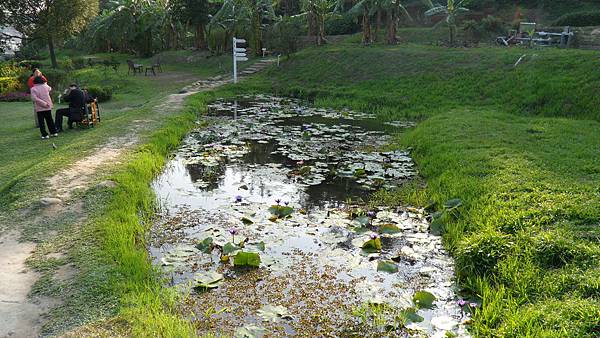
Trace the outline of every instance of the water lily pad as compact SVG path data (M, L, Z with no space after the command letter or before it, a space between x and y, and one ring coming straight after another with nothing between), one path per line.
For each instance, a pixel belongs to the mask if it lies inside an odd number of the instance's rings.
M364 227L365 226L369 224L370 220L368 216L358 216L360 217L356 217L353 221L357 222L359 224Z
M253 325L247 325L245 326L237 329L234 334L234 338L261 338L263 337L266 330L264 328Z
M417 314L417 309L411 307L411 308L404 309L399 313L398 317L402 323L406 324L411 323L417 323L421 322L425 319L424 318Z
M223 247L223 254L225 255L229 255L234 252L240 250L241 248L233 243L229 242L230 243L226 243Z
M246 225L250 225L254 223L254 221L249 218L245 217L244 217L240 220Z
M234 266L245 267L243 266L254 267L259 267L260 265L261 260L260 259L260 255L257 253L248 252L240 251L234 257Z
M369 240L363 244L362 249L366 252L371 253L380 252L382 248L381 238L376 238L374 239Z
M213 249L214 245L213 244L213 239L212 237L208 237L196 244L196 248L200 251L204 253L210 253Z
M389 273L394 273L398 272L398 266L392 261L380 261L378 262L377 271L381 271Z
M288 312L287 308L283 306L266 305L258 311L258 316L265 321L272 322L276 322L282 319L292 319Z
M284 218L290 216L294 211L293 207L277 205L272 205L268 210L272 215L277 217L278 218Z
M214 271L209 271L207 272L199 272L194 275L194 283L195 281L194 287L202 288L206 289L215 288L219 286L223 281L223 275Z
M414 294L413 299L413 301L416 307L419 308L424 308L431 309L436 298L434 295L426 291L418 291Z
M380 226L380 233L385 234L395 234L401 232L401 229L396 226L397 225L391 224L385 224Z

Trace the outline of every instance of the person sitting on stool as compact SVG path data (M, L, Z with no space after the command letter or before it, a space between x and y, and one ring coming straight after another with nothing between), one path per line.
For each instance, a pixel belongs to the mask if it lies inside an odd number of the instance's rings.
M85 112L87 99L86 94L75 84L71 84L69 89L65 90L65 94L62 98L67 102L69 102L69 108L58 109L56 112L55 124L58 131L63 132L62 125L63 116L68 116L68 121L69 129L73 129L73 123L82 121Z

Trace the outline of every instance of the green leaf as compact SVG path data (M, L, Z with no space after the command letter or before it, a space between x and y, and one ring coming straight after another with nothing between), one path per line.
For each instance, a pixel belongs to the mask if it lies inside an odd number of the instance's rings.
M258 311L258 316L264 320L270 322L276 322L280 319L289 319L292 317L288 314L288 310L284 306L280 306L266 305Z
M235 331L234 337L237 338L260 338L264 336L265 329L261 327L254 325L251 324L246 326L239 328Z
M444 203L444 207L449 210L455 209L462 205L462 200L460 199L452 199Z
M261 251L265 251L266 247L264 241L262 241L258 243L257 242L256 247Z
M240 220L246 225L249 225L254 223L255 222L250 219L246 217L244 217Z
M287 206L273 205L268 210L270 213L278 218L284 218L290 216L294 211L295 210L291 207Z
M420 308L424 308L431 309L433 306L433 304L436 299L434 295L426 291L417 291L413 297L413 301L416 307L420 309Z
M241 249L241 248L233 243L229 242L223 246L223 254L225 255L229 255L234 252Z
M398 317L404 324L413 323L417 323L421 322L425 319L424 318L417 314L417 309L411 307L403 310L400 312Z
M400 229L396 226L393 224L385 224L380 226L380 233L385 234L395 234L401 232L401 229Z
M196 248L200 251L207 254L211 252L213 248L213 239L212 237L208 237L196 244Z
M380 252L382 248L382 246L380 238L376 238L368 241L363 244L362 249L367 252L372 253L376 252Z
M195 284L194 287L205 288L205 289L214 288L218 287L223 281L223 275L214 271L209 271L207 272L200 272L195 274L194 277Z
M439 217L441 218L435 218L431 221L430 226L430 230L431 234L438 236L442 235L444 233L445 229L445 222L443 221L443 217Z
M369 224L370 222L370 220L368 216L361 216L356 218L353 220L357 222L363 227Z
M259 267L261 262L259 254L257 253L248 252L240 251L234 257L234 266L240 266Z
M380 261L378 262L377 271L381 271L389 273L394 273L398 272L398 266L392 261Z

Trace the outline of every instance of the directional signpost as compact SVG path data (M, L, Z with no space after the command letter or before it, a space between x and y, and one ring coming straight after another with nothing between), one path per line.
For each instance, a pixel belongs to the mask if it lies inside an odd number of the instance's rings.
M248 60L246 52L246 48L238 47L238 44L245 44L246 40L242 39L238 39L234 37L233 40L233 75L234 83L237 83L237 62L240 61L246 61Z

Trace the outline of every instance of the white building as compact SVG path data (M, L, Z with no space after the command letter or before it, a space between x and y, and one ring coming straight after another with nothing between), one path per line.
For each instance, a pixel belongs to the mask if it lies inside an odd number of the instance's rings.
M6 57L10 58L14 56L15 52L19 50L21 43L21 39L14 37L7 37L0 33L0 46L3 51L0 55ZM15 36L20 37L23 35L12 27L0 27L0 32L6 34L10 36Z

